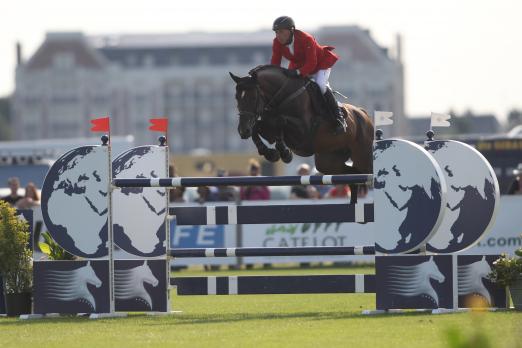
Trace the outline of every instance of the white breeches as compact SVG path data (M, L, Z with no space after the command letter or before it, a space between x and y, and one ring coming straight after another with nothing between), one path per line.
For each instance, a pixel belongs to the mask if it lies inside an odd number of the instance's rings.
M319 70L318 72L313 75L311 75L311 79L316 83L317 83L323 95L324 93L325 95L326 90L329 86L329 82L328 80L330 75L331 69L332 68L330 68L323 70Z

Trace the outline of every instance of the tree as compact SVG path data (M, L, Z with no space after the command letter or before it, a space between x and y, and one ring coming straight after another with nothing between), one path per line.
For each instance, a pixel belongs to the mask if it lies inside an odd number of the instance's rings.
M512 129L513 128L518 125L522 125L522 110L514 109L512 109L508 114L508 130Z

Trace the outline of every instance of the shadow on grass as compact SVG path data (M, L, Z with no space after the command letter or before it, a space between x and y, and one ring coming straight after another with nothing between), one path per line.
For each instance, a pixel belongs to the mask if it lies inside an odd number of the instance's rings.
M254 321L273 320L303 319L316 320L328 320L352 318L356 318L361 315L354 313L312 312L295 312L293 313L254 313L256 314L244 313L209 314L179 314L172 317L176 324L181 325L208 324L213 324ZM146 324L156 324L150 322Z
M242 313L212 314L213 315L203 314L179 314L169 317L179 325L210 324L256 321L271 320L306 319L312 321L333 320L362 319L369 320L381 318L402 317L422 317L428 314L411 311L400 314L361 315L362 309L361 312L304 312L282 313L254 313L256 314ZM144 325L156 325L161 323L155 323L149 322Z
M194 314L174 313L170 315L151 316L144 313L131 313L127 317L115 318L108 318L93 320L89 320L88 316L82 317L83 316L66 315L56 318L49 318L34 320L19 320L16 318L0 318L0 327L7 326L38 325L38 324L51 325L62 325L67 322L71 323L84 322L95 324L101 322L117 320L121 322L138 321L140 325L161 325L170 324L183 325L206 324L215 324L241 322L271 320L307 319L311 321L334 320L343 320L361 319L370 320L374 319L398 317L430 317L430 314L413 311L398 314L394 313L371 315L363 315L362 311L340 312L304 312L282 313L246 313Z

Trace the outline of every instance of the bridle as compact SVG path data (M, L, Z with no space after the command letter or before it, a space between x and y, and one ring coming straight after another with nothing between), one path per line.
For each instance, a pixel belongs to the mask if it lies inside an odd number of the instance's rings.
M240 83L238 86L239 87L238 91L245 92L246 90L253 89L252 85L254 86L256 91L255 96L255 104L254 111L244 110L239 110L239 117L245 116L256 120L261 117L264 111L265 99L264 101L263 95L259 86L257 83L248 82L243 84L247 87L243 88Z
M260 86L255 79L243 83L243 85L249 86L245 88L241 88L241 84L238 85L240 91L246 91L252 85L254 85L256 89L255 112L251 111L239 110L239 116L249 116L256 120L262 117L263 114L268 113L276 113L286 106L292 101L303 93L306 89L311 80L308 79L303 86L299 88L279 102L277 101L283 93L290 81L288 77L285 82L268 101L266 96L261 90Z

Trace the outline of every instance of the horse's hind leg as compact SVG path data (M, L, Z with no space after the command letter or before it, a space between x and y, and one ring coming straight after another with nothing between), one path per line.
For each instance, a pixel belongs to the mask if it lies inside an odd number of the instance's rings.
M349 166L345 163L349 158L349 155L345 153L322 153L315 155L315 161L316 169L320 172L324 174L331 175L354 174L360 174L361 172L353 167ZM350 199L350 203L353 204L357 202L357 194L359 185L353 184L349 185L351 193Z
M360 174L360 171L352 167L347 165L346 163L350 158L350 154L343 152L334 152L330 153L319 153L315 154L315 161L316 169L320 172L327 175L357 174Z

